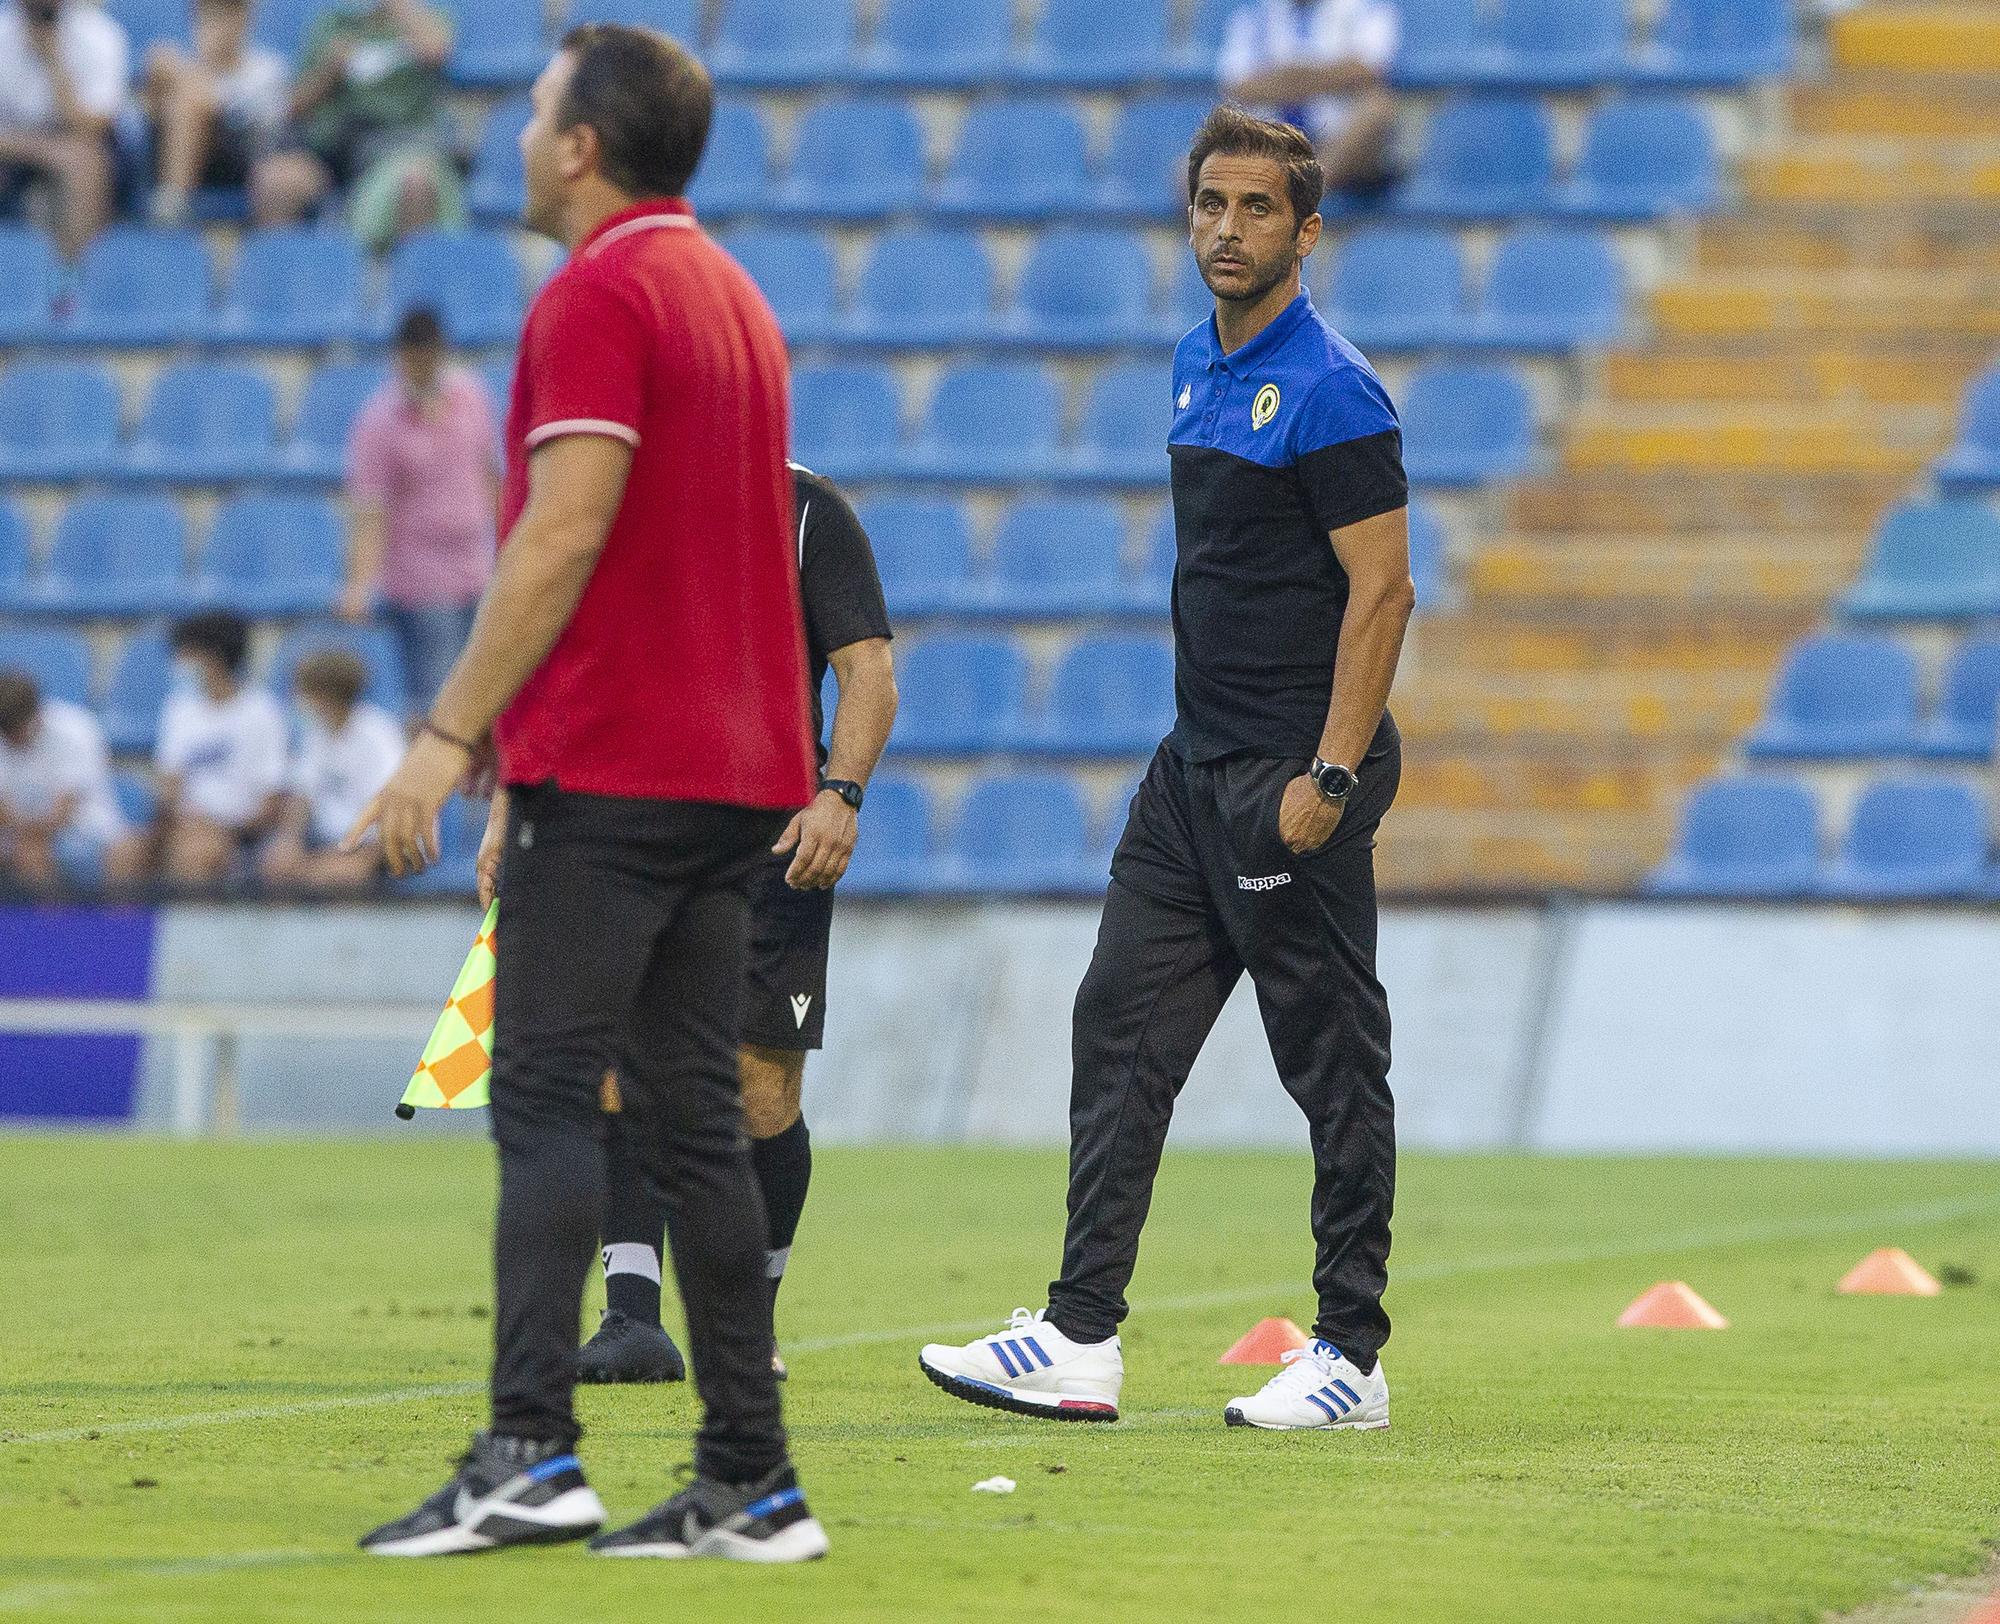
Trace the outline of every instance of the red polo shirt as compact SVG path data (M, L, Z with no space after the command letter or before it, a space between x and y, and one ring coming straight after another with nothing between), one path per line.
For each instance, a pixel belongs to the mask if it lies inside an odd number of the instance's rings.
M527 502L529 460L534 448L566 434L609 435L634 448L630 478L604 550L569 626L496 724L503 780L589 793L788 809L806 804L816 787L787 456L787 356L777 323L751 278L699 228L684 202L653 199L611 217L590 234L534 301L523 331L508 420L501 534L509 534Z

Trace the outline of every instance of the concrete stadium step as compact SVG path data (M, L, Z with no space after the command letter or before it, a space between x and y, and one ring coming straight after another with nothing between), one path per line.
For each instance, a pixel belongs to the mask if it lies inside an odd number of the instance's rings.
M1941 268L1923 271L1790 271L1709 273L1665 283L1653 292L1653 315L1664 336L1858 335L1932 336L1941 333L1990 338L2000 336L2000 292L1993 277L1974 270Z
M1762 669L1673 671L1647 670L1586 671L1532 676L1491 673L1427 676L1420 673L1398 687L1394 711L1409 737L1428 743L1453 743L1490 748L1495 741L1532 741L1569 747L1625 741L1670 739L1722 748L1760 716L1769 682Z
M1658 742L1624 748L1585 748L1569 742L1534 748L1511 748L1487 740L1456 750L1414 734L1407 737L1398 805L1411 810L1493 812L1516 810L1672 814L1690 777L1698 777L1717 754L1717 746L1702 743L1684 747Z
M1857 533L1800 538L1718 532L1667 538L1656 536L1561 537L1517 535L1488 544L1471 562L1465 577L1468 590L1479 600L1523 602L1559 598L1601 605L1649 607L1657 601L1698 600L1705 604L1816 607L1849 581L1865 549L1865 537Z
M1598 604L1570 603L1531 609L1495 602L1449 615L1432 615L1419 622L1409 645L1409 667L1415 680L1502 674L1523 678L1586 672L1769 672L1792 641L1818 623L1818 610L1783 606L1711 607L1678 601L1653 605L1648 612L1624 613Z
M2000 127L2000 77L1991 82L1976 77L1963 80L1941 79L1933 73L1873 73L1845 72L1823 82L1795 85L1789 96L1792 127L1803 136L1952 137L1991 137Z
M1742 161L1741 180L1744 199L1751 207L1763 200L1849 203L1911 199L1984 203L2000 198L2000 148L1989 127L1976 137L1826 137L1793 142L1776 152L1751 154Z
M1574 469L1516 483L1502 499L1506 528L1514 532L1664 534L1717 531L1840 533L1871 524L1903 494L1908 482L1900 472L1828 471L1807 476L1756 469L1718 469L1692 481L1679 471L1644 469Z
M2000 74L2000 9L1990 4L1877 4L1863 6L1834 19L1829 32L1832 63L1839 69L1924 71L1955 76Z
M1964 271L2000 274L2000 234L1993 230L1991 207L1912 205L1905 199L1894 205L1760 207L1754 216L1704 222L1697 235L1695 264L1702 271ZM2000 108L1996 108L1995 127L2000 129Z
M1614 891L1628 889L1661 859L1671 838L1672 819L1642 812L1520 810L1475 812L1430 810L1398 805L1378 836L1377 871L1382 891L1399 895L1510 894L1530 895L1547 890Z
M1597 405L1582 409L1563 453L1566 466L1578 469L1682 469L1705 476L1723 470L1767 470L1803 474L1830 472L1917 474L1948 441L1950 413L1939 409L1786 406L1654 407Z
M1982 370L1992 351L1988 341L1941 336L1929 339L1823 340L1805 346L1797 340L1663 338L1654 348L1611 351L1602 362L1604 395L1613 403L1658 405L1739 404L1821 405L1870 403L1892 406L1916 405L1954 411L1968 382Z

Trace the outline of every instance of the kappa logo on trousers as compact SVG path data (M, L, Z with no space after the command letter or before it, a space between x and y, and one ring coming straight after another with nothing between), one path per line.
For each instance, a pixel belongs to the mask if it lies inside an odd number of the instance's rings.
M1238 889L1248 892L1266 892L1291 883L1293 877L1289 871L1273 875L1260 877L1237 876Z

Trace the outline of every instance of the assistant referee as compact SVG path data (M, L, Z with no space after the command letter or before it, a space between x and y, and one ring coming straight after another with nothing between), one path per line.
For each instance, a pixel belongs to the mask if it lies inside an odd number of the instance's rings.
M1401 746L1386 705L1412 606L1400 432L1391 401L1365 360L1324 322L1301 287L1300 267L1319 239L1322 170L1302 132L1223 106L1196 135L1188 165L1191 243L1216 313L1182 340L1175 357L1170 445L1177 551L1174 591L1177 720L1136 795L1116 854L1095 954L1074 1008L1069 1217L1062 1268L1042 1316L1020 1312L1006 1330L963 1347L926 1347L921 1365L936 1384L977 1404L1063 1419L1115 1419L1123 1371L1118 1329L1174 1101L1232 988L1249 971L1282 1083L1306 1116L1316 1169L1311 1211L1318 1310L1313 1345L1259 1393L1231 1403L1225 1421L1274 1429L1386 1426L1389 1390L1379 1368L1395 1159L1387 1000L1375 973L1374 834L1397 789Z
M362 1542L377 1554L428 1555L588 1536L606 1517L577 1460L572 1388L576 1330L605 1195L599 1079L619 1065L634 1145L669 1204L669 1230L704 1412L691 1484L634 1525L593 1543L617 1555L799 1560L827 1549L790 1467L774 1375L763 1210L748 1156L736 1068L751 875L816 785L787 468L787 362L777 323L749 277L702 232L681 196L708 139L713 90L700 64L662 34L600 24L574 30L536 84L523 141L528 223L571 251L526 320L509 411L502 554L470 640L399 772L359 827L377 819L390 867L406 873L433 859L437 813L492 727L505 799L504 926L499 934L492 1123L500 1157L492 1418L443 1490Z

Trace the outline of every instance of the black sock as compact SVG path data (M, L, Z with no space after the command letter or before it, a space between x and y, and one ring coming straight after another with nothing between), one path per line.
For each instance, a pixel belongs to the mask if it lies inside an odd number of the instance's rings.
M607 1244L603 1249L607 1308L656 1327L660 1324L661 1306L660 1255L657 1249L638 1243ZM649 1260L651 1268L648 1274L644 1266ZM639 1258L638 1252L649 1254L646 1258Z
M802 1117L789 1128L771 1138L751 1141L752 1162L765 1204L770 1234L770 1248L767 1258L767 1271L774 1299L799 1225L811 1174L810 1134Z

